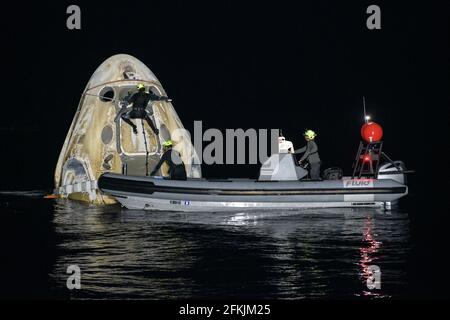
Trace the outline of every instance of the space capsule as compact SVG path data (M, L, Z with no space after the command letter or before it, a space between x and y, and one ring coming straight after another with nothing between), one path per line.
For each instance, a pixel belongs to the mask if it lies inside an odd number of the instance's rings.
M153 168L159 160L162 152L161 144L170 138L174 143L174 149L180 153L185 164L188 177L201 177L201 170L197 155L191 141L189 134L184 128L171 102L163 101L153 101L147 107L156 126L159 130L159 135L155 134L145 121L138 119L133 120L138 130L138 134L133 133L132 127L123 122L118 115L123 106L122 101L135 91L138 83L144 83L147 90L159 95L168 96L161 84L149 68L136 58L125 54L119 54L111 57L102 63L90 78L83 93L60 154L55 171L55 193L61 197L99 204L107 204L116 203L115 199L98 192L97 179L103 173L120 173L129 175L144 176L148 173L148 167ZM168 170L163 166L162 171Z

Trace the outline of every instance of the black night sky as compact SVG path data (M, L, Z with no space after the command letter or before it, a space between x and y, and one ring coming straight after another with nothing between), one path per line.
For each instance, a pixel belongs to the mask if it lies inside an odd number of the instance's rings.
M303 142L300 133L306 128L314 128L319 134L320 151L326 166L338 165L348 170L357 147L362 116L362 96L366 96L368 113L383 126L385 133L385 149L392 158L404 160L410 168L429 168L430 151L444 147L437 141L445 136L448 125L448 21L438 6L413 4L380 4L382 12L382 30L367 30L365 10L370 3L307 2L294 6L278 3L242 6L228 1L212 5L180 2L165 4L145 2L132 8L106 4L102 5L82 4L82 30L71 31L66 28L66 4L42 4L9 8L1 27L5 49L3 87L5 96L1 128L2 135L12 135L2 146L4 154L14 152L18 158L8 164L25 169L30 166L30 153L39 152L41 156L32 162L39 181L27 181L35 186L51 187L53 168L87 80L102 61L117 53L127 53L135 56L150 67L174 101L174 105L185 126L192 131L193 120L203 120L204 128L281 128L287 137L299 147ZM204 167L205 173L217 176L245 176L249 174L248 167ZM12 183L26 182L27 170L20 170L21 177ZM419 177L426 170L418 170ZM255 176L257 167L250 171Z
M213 1L202 3L190 1L95 2L39 1L32 4L15 2L3 8L0 30L2 41L2 114L0 121L2 168L1 190L52 189L54 168L82 92L91 75L104 60L117 53L131 54L143 62L154 72L173 101L174 106L185 127L191 132L194 120L203 120L203 128L281 128L286 137L298 148L304 143L301 133L305 128L316 129L323 167L340 166L348 174L359 142L359 130L362 123L362 96L366 97L368 113L383 126L385 150L392 158L404 160L408 167L417 171L410 179L414 184L411 195L423 209L423 216L415 218L424 229L424 235L431 235L450 210L441 201L449 192L443 181L448 178L449 78L449 24L448 11L436 2L324 1L267 2ZM204 175L222 177L254 177L258 170L256 166L213 166L203 169ZM82 30L66 29L66 7L74 2L82 8ZM368 30L366 26L366 8L371 4L379 4L382 14L382 30Z

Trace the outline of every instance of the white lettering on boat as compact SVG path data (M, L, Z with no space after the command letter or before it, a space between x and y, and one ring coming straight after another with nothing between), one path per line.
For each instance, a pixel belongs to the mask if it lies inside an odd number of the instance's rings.
M373 180L371 179L350 179L346 180L343 180L343 182L344 188L363 187L373 187Z

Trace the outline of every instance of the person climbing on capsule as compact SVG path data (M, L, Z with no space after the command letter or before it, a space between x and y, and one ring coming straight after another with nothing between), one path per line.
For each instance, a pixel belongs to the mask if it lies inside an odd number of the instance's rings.
M303 147L294 151L294 154L304 153L299 162L300 165L307 161L310 166L310 171L309 169L311 180L320 180L320 170L321 162L318 151L318 146L314 140L317 135L313 130L307 129L303 135L307 143L306 146Z
M169 167L169 178L172 180L186 180L187 178L185 167L180 155L177 151L173 149L173 142L170 140L168 140L163 143L163 150L164 152L160 160L153 170L150 175L154 176L158 170L159 170L163 163L167 163Z
M121 114L121 119L132 127L135 134L137 134L137 128L135 124L130 119L145 119L155 134L158 135L159 131L153 122L150 117L149 111L146 109L149 102L152 101L170 101L172 100L165 96L159 96L150 91L148 92L145 91L145 86L142 82L137 85L137 91L124 100L125 103L125 107L132 104L132 108L129 110Z

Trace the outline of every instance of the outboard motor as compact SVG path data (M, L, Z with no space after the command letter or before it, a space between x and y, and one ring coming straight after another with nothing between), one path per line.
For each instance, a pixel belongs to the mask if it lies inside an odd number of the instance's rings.
M406 185L406 176L404 172L407 169L402 161L394 161L391 163L392 162L385 163L379 167L377 178L378 179L390 179Z

